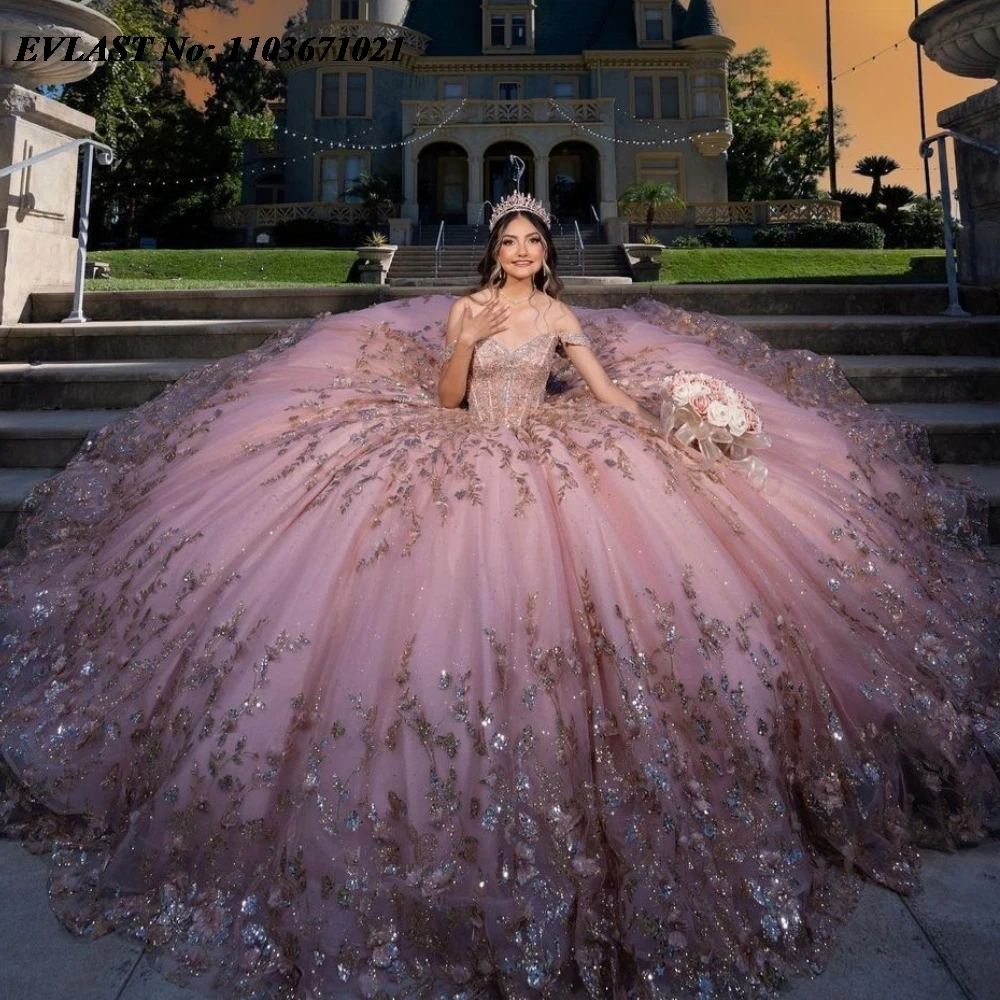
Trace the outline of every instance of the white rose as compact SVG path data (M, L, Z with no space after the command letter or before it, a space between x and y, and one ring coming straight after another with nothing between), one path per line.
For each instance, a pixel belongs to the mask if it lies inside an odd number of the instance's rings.
M742 436L748 430L748 419L745 410L740 407L735 407L731 409L728 422L728 430L736 437Z
M685 383L677 384L675 383L671 391L671 396L674 402L682 406L690 400L692 393L690 385Z
M732 414L729 406L719 400L715 400L710 403L708 409L707 418L710 424L719 427L725 427L731 420Z

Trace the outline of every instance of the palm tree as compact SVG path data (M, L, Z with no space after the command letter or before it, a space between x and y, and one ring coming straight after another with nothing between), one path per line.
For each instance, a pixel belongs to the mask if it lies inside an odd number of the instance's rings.
M880 202L891 213L896 213L912 202L915 196L915 191L904 185L886 185L882 187Z
M881 203L882 187L882 181L884 177L898 169L900 165L892 157L885 155L870 155L859 160L854 169L854 173L872 179L872 189L869 199L871 206Z
M377 229L379 208L384 205L392 206L400 201L400 194L398 181L368 174L362 174L348 186L345 192L347 196L359 198L365 205L369 214L369 223L371 231Z
M631 185L622 194L619 199L619 204L626 205L641 205L645 210L645 226L644 235L649 236L656 211L662 207L683 208L685 204L672 185L666 182L646 182Z

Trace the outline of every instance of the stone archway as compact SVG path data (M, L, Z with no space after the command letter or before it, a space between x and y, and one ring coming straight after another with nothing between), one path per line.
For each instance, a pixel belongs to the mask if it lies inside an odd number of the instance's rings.
M563 223L575 221L591 223L595 221L590 206L599 211L600 200L600 155L594 147L583 141L568 141L557 144L549 151L549 185L548 198L553 216Z
M469 164L467 152L456 143L443 141L429 144L420 151L417 164L417 199L419 220L428 224L437 224L442 220L448 223L465 223L469 190Z
M535 169L534 154L531 148L522 142L512 141L501 141L491 144L483 153L483 189L484 199L494 204L507 194L512 193L515 188L510 166L510 156L515 155L525 162L525 170L519 187L522 192L535 194Z

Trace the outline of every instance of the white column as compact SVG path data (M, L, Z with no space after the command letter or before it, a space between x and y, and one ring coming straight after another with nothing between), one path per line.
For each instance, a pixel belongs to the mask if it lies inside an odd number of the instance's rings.
M467 223L474 226L479 220L484 198L483 191L483 171L482 156L480 152L468 155L468 186Z

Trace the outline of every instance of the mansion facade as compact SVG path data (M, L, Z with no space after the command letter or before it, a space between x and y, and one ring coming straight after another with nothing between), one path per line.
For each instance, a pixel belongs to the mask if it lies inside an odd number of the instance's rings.
M307 39L337 38L321 58L307 50L283 65L288 75L286 115L274 143L251 143L246 157L245 204L286 206L285 219L297 205L304 208L297 216L349 221L352 210L351 183L366 173L392 181L402 197L396 212L411 223L476 223L515 184L511 166L524 168L519 188L537 195L560 221L602 221L617 216L620 193L635 182L668 181L688 204L727 203L726 152L733 138L727 95L727 70L734 43L724 36L711 0L566 0L309 0L305 21L286 34L299 45ZM386 38L381 60L352 58L352 53L376 55L375 38Z

